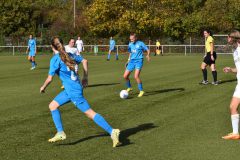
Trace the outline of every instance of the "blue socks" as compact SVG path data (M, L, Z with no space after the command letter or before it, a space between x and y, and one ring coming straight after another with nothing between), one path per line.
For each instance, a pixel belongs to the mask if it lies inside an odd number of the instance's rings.
M94 117L93 119L96 124L102 128L111 135L113 129L106 121L101 115L97 113Z
M131 84L129 79L126 83L127 88L131 88Z
M110 56L112 55L108 53L107 59L110 60ZM116 60L118 60L118 53L116 53Z
M110 55L109 53L107 59L110 59Z
M35 61L30 62L32 63L32 67L35 67Z
M96 124L102 128L111 135L113 129L100 114L97 113L94 117L93 120ZM52 111L51 112L53 121L57 130L57 132L59 132L63 131L63 127L62 124L60 111L57 109Z
M138 83L138 88L141 92L143 90L142 83Z
M62 124L60 111L57 109L52 111L51 112L53 121L57 130L57 132L59 132L63 131L63 127Z

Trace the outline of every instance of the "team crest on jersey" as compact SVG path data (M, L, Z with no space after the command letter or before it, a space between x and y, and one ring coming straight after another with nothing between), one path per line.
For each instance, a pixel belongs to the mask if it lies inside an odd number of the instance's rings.
M130 50L133 52L131 53L136 53L136 50L134 49Z

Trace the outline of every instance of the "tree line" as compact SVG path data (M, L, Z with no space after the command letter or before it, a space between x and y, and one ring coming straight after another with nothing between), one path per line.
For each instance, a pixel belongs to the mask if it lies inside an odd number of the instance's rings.
M204 28L208 28L216 33L228 33L231 29L240 28L240 4L239 0L156 0L76 0L76 6L75 29L73 25L74 20L73 13L73 0L0 0L0 35L5 36L22 37L31 33L38 37L43 37L47 38L53 35L59 35L65 37L69 37L79 35L93 39L106 38L111 36L120 37L124 37L128 36L130 32L136 32L139 36L144 38L155 37L169 37L173 40L178 40L183 42L188 36L199 36Z

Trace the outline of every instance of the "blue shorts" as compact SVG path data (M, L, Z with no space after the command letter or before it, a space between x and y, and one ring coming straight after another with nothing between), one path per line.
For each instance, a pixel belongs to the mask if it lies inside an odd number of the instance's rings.
M109 50L112 51L116 51L116 50L115 46L114 48L110 48Z
M143 59L133 59L131 60L130 60L126 68L128 71L132 72L134 70L141 70L143 66Z
M35 51L34 50L29 52L29 56L34 57L35 55Z
M73 103L74 103L75 106L83 112L85 113L86 111L90 109L90 106L87 101L84 97L70 97L65 90L61 92L54 98L54 102L55 101L61 106L71 101Z

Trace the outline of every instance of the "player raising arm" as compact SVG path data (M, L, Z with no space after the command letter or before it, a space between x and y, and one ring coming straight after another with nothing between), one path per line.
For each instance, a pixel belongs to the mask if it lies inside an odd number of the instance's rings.
M49 105L52 116L53 121L57 130L56 135L52 138L47 141L54 142L66 139L66 135L63 128L60 112L58 109L61 106L71 101L74 105L88 117L93 120L96 124L102 128L111 135L113 142L113 148L120 144L119 139L120 129L113 129L101 115L97 113L92 109L83 95L83 87L87 86L88 79L87 60L83 59L81 56L67 53L64 49L62 40L55 36L52 40L52 48L55 54L52 58L50 62L50 67L48 76L46 80L40 89L40 92L43 93L52 80L54 75L57 74L61 80L65 88L66 89L59 93ZM84 71L82 83L81 83L78 75L77 74L75 65L82 62Z
M128 48L128 52L130 53L128 61L129 61L126 66L126 69L123 76L126 81L127 90L129 93L132 89L132 88L129 77L132 71L135 70L135 72L134 76L136 81L138 85L139 92L138 97L142 97L144 93L142 85L142 82L139 76L140 76L141 70L143 66L144 51L147 51L147 55L146 57L149 62L150 60L150 51L145 44L141 41L137 40L137 37L135 33L131 33L130 36L130 42Z
M233 56L236 68L226 67L222 70L226 73L237 73L237 85L234 92L230 105L230 109L232 126L233 132L225 136L221 137L226 140L231 139L240 139L239 133L238 128L239 130L239 115L238 110L237 110L240 103L240 32L236 30L232 32L231 32L228 37L228 43L233 46L235 50L233 54Z

